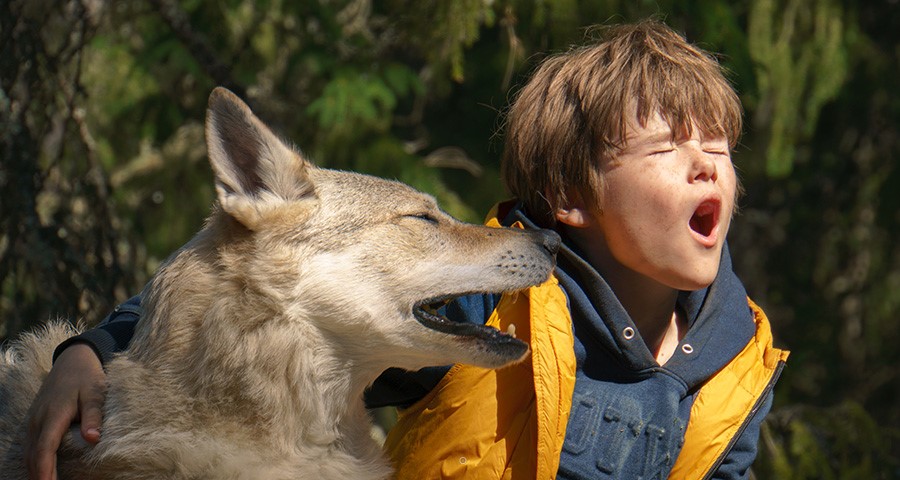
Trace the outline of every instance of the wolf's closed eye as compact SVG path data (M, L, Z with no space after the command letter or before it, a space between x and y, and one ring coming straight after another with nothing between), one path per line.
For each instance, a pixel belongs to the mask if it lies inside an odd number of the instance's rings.
M418 213L416 214L406 215L409 217L435 224L439 223L438 219L430 213Z

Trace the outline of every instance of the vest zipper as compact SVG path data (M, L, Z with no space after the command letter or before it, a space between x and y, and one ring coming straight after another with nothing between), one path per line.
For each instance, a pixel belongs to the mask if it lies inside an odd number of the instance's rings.
M736 442L743 434L749 424L757 413L768 395L773 389L779 378L785 365L785 361L779 360L778 365L768 383L756 402L736 433L731 439L729 443L722 453L711 467L703 478L703 480L710 480L714 474L730 452Z

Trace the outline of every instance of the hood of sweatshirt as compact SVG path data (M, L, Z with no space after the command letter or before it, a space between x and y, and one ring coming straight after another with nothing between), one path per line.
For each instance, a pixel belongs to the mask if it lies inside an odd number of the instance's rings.
M677 306L685 313L689 328L673 355L663 366L659 365L643 340L637 341L639 334L634 323L600 273L584 260L572 243L563 234L563 244L558 255L556 274L569 302L577 337L576 356L583 369L589 370L591 366L587 353L602 348L621 368L614 376L640 378L662 370L684 382L688 392L692 391L736 356L753 336L755 328L745 289L733 271L727 244L724 249L716 278L710 286L701 290L679 292ZM526 227L538 228L517 205L506 218L505 225L520 220ZM635 332L633 337L625 332Z

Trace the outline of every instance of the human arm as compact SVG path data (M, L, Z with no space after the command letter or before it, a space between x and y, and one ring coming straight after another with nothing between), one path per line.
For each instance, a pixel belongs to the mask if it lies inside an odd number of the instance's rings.
M105 394L105 376L101 363L91 347L83 343L74 343L61 352L32 404L29 414L28 429L24 444L26 466L31 479L56 479L56 453L63 437L73 422L80 422L81 435L87 443L95 444L100 440L101 410Z
M135 325L140 317L140 297L134 297L124 304L119 306L94 329L69 339L58 346L54 354L54 364L31 406L25 442L25 462L31 479L56 479L56 452L63 437L73 422L79 422L81 434L86 442L96 444L100 438L100 428L102 421L102 408L105 397L105 375L102 365L115 353L124 349L133 335Z
M67 340L56 348L54 354L54 366L60 356L69 346L80 343L90 347L102 363L106 364L111 358L115 354L125 350L133 337L135 327L142 313L140 296L134 296L118 306L94 328Z

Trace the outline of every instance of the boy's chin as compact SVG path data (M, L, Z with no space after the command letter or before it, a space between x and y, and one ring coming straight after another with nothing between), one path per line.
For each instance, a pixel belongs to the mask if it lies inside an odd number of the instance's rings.
M718 269L718 264L717 262L714 269L710 266L683 276L677 281L677 285L673 285L674 289L685 291L693 291L705 289L711 285L717 277Z
M694 283L686 282L685 284L685 288L680 288L677 290L686 291L696 291L701 290L707 288L712 284L712 280L706 282L698 282Z

